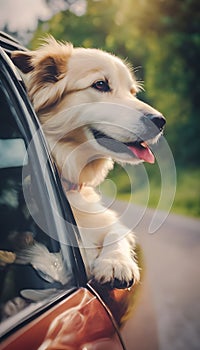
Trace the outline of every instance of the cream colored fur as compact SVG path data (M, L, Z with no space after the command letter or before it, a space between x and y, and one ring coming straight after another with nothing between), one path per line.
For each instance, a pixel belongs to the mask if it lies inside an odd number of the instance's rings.
M160 116L156 110L135 98L138 90L137 83L127 64L120 59L108 53L95 49L73 48L72 44L66 43L59 43L50 37L46 43L37 50L32 52L13 52L13 61L21 69L28 91L30 98L42 124L61 177L72 183L82 186L81 190L70 191L66 188L68 198L72 206L75 217L81 232L83 243L87 250L91 276L102 283L108 282L114 285L116 281L123 287L129 286L132 280L139 281L139 271L134 250L135 243L134 236L125 226L120 223L116 214L102 205L94 189L103 181L115 161L123 163L138 164L141 160L127 152L116 152L101 145L97 141L91 131L92 128L109 136L113 139L123 143L134 142L141 133L145 133L147 128L142 119L144 115L151 115ZM99 91L92 85L98 81L107 81L111 91L105 92ZM153 143L159 138L160 131L149 142Z

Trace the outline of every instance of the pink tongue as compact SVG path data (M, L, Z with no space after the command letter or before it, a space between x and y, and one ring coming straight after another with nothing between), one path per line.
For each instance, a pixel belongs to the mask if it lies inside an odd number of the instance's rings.
M154 163L155 159L153 154L149 148L148 147L146 148L139 148L132 146L128 146L128 147L131 151L136 157L149 163Z

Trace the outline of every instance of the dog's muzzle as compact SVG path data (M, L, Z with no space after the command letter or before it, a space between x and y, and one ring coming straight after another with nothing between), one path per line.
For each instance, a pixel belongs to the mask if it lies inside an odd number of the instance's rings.
M158 131L163 131L163 129L166 123L166 119L161 115L156 116L151 114L146 116L155 124L155 126L160 130Z
M143 133L139 135L140 139L144 140L148 140L152 139L158 135L159 133L163 132L164 127L166 123L166 119L164 118L162 114L157 114L159 115L153 114L144 114L141 118L141 122L143 123L145 127L145 131L143 131Z
M154 163L154 156L151 151L148 144L150 142L151 144L153 140L162 133L166 122L165 118L160 114L143 114L139 121L143 124L142 132L138 135L134 135L133 141L125 142L120 141L105 133L94 128L90 129L94 137L99 144L104 147L116 153L120 154L124 153L125 154L129 154L129 156L133 156L139 159L150 163Z

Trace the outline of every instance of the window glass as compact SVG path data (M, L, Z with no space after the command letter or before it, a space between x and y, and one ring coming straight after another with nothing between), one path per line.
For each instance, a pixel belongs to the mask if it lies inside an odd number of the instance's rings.
M63 258L61 245L55 237L53 238L43 231L41 227L35 222L30 214L30 206L28 209L24 196L24 188L33 192L33 188L37 188L37 184L34 178L34 172L38 172L26 155L26 145L13 116L16 112L13 107L12 102L0 82L0 321L3 321L14 315L31 304L45 299L50 297L59 291L74 286L73 278L69 266L66 266L66 260L70 261L70 256L67 257L67 250L65 245L65 259ZM37 216L37 211L43 213L42 203L34 197L34 193L31 193L32 198L32 210ZM48 220L44 214L43 221Z

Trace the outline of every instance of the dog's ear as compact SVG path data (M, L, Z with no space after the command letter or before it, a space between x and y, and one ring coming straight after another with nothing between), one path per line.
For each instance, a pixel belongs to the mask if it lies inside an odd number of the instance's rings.
M71 51L71 44L66 45L58 43L53 40L54 46L52 47L50 42L35 51L15 51L11 53L11 58L13 62L22 72L26 74L32 71L40 77L43 82L56 82L62 78L66 74L67 68L67 62L69 55Z
M67 66L68 60L72 53L73 46L69 43L63 43L57 42L54 38L50 37L45 42L37 51L26 51L28 52L17 51L13 52L11 57L15 65L25 74L30 73L25 81L31 101L32 101L36 111L46 108L55 103L59 100L66 89L66 85L63 78L67 77Z
M40 80L44 82L56 82L62 78L66 72L67 68L67 64L66 55L62 56L56 55L51 55L47 52L45 56L37 55L37 50L36 52L28 51L27 52L21 51L14 51L11 56L13 62L22 72L26 74L34 70Z
M15 51L11 53L11 58L14 64L25 74L30 72L34 68L31 62L32 56L32 52L30 51Z

